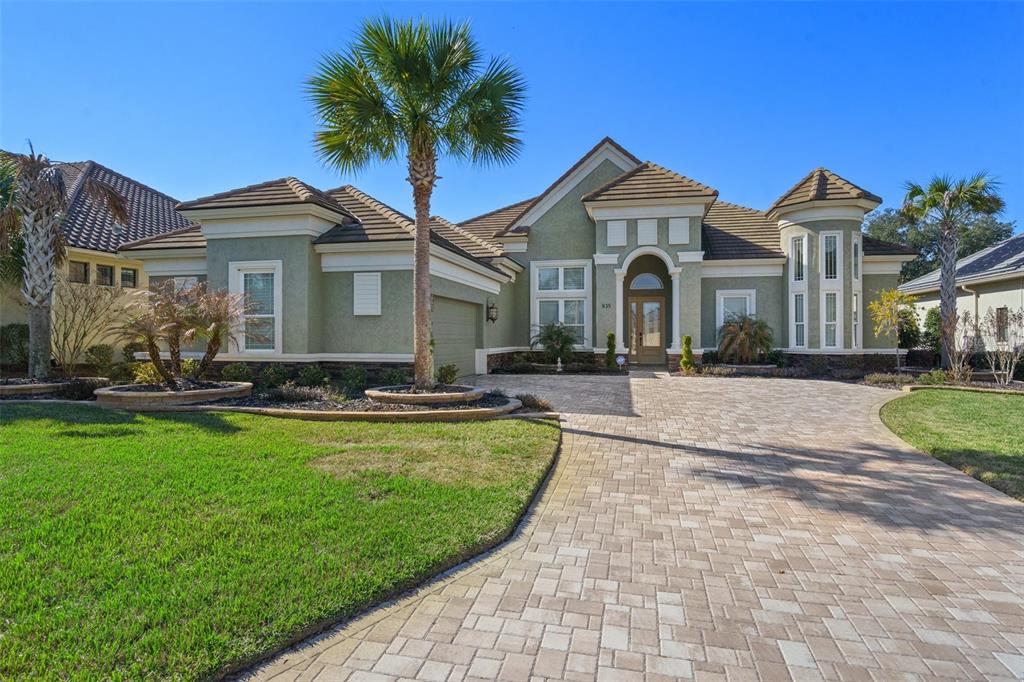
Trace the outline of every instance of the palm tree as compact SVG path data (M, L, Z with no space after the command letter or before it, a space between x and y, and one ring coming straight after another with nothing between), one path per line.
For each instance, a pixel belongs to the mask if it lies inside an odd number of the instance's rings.
M4 154L4 160L15 167L17 178L14 187L14 195L0 223L3 230L0 245L17 245L20 249L21 271L21 291L28 305L29 335L29 377L45 378L50 372L51 342L51 308L57 268L64 251L61 227L67 207L67 192L59 167L42 154L36 154L30 144L29 154ZM91 178L83 178L82 189L88 196L103 203L118 222L127 222L126 202L111 186Z
M764 321L748 315L740 315L729 319L719 328L719 354L724 360L748 365L771 351L773 343L773 332L769 325Z
M416 388L428 388L434 384L431 342L429 256L430 232L429 223L431 195L438 178L436 171L438 156L445 154L482 164L511 162L522 146L518 136L526 86L518 72L503 59L491 59L486 65L467 24L413 22L382 18L365 22L349 51L326 56L308 82L308 91L317 111L319 126L314 142L320 158L342 172L355 172L375 161L406 160L415 209L414 274L414 343Z
M1003 210L1005 203L998 193L999 183L982 171L968 178L955 179L948 176L934 176L926 187L913 183L906 183L906 194L901 212L906 219L914 225L922 221L934 222L939 228L940 302L942 353L943 367L949 367L950 351L953 347L956 325L956 289L955 278L960 226L974 215L995 215Z

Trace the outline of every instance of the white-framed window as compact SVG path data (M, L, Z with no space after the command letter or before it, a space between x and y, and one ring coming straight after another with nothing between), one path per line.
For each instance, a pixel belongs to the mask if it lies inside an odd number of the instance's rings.
M803 236L792 237L790 246L791 274L791 281L795 283L804 282L806 277L806 238Z
M854 236L852 241L851 250L851 271L853 280L859 280L861 271L861 241L858 236Z
M627 222L624 220L610 220L606 222L607 235L606 244L611 247L626 246L627 242Z
M362 316L376 316L381 315L381 272L354 272L353 277L353 315Z
M860 319L861 315L860 308L860 297L859 292L853 292L851 302L852 306L851 311L852 334L851 341L853 348L860 348Z
M592 297L591 284L591 260L573 260L569 261L532 261L531 266L531 326L535 328L551 322L560 322L577 333L578 345L588 344L590 338Z
M790 317L792 321L791 332L792 346L799 348L806 347L806 294L803 292L792 294Z
M823 292L823 312L822 316L824 329L823 338L823 346L831 348L838 347L840 331L839 326L839 292Z
M237 334L239 351L243 352L280 353L282 348L282 260L229 262L229 291L234 294L243 294L246 300L246 310Z
M716 290L716 313L717 327L720 327L727 322L743 316L756 316L756 290L748 289L746 290Z
M841 282L842 278L841 266L842 260L842 233L838 232L826 232L821 234L821 271L822 279L827 282Z

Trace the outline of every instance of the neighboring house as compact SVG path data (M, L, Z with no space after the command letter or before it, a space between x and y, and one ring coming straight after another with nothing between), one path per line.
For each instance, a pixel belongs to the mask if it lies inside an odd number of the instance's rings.
M67 256L61 268L63 274L72 282L90 282L105 286L121 286L129 288L142 288L148 285L147 276L140 261L132 260L117 252L124 243L169 232L190 225L190 221L174 210L177 200L93 161L59 163L58 168L63 177L68 197L68 211L62 225L63 236L67 247ZM91 177L110 185L126 199L129 216L127 225L118 224L103 204L91 199L82 189L83 180ZM21 292L15 288L5 288L0 294L0 324L27 322L27 313Z
M959 260L956 265L957 307L959 313L969 312L974 319L983 318L990 309L1003 319L1008 319L1005 314L1010 310L1024 309L1024 234L1019 234ZM940 306L939 291L940 271L936 270L903 284L898 289L916 297L916 307L922 323L928 309Z
M895 287L901 264L917 255L908 249L861 235L862 217L882 200L825 169L814 169L765 212L719 201L717 190L636 157L606 137L540 195L457 224L433 217L431 259L436 364L456 363L462 374L481 372L527 349L537 325L558 320L577 332L582 353L603 354L607 332L615 332L617 350L634 363L661 365L677 362L683 334L692 336L696 353L715 347L718 327L732 315L749 313L765 320L774 330L777 347L796 356L855 356L891 362L895 340L875 337L862 312L880 290ZM238 344L218 357L226 361L408 363L412 361L412 219L348 185L324 193L291 177L181 203L177 210L199 225L124 245L121 254L142 262L151 282L165 277L206 278L210 285L249 295L259 306L247 319Z

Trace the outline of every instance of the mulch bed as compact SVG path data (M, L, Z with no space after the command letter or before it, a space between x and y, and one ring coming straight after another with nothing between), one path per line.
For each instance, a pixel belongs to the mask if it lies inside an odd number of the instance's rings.
M507 404L510 400L507 396L496 394L486 394L480 400L469 402L436 403L419 405L377 402L364 397L341 401L326 400L322 401L277 401L267 398L265 394L257 394L244 398L225 399L206 403L212 405L219 405L320 411L383 412L402 412L436 410L461 410L499 407Z
M0 385L24 385L47 384L52 384L67 383L70 379L62 378L49 378L41 380L32 378L18 377L6 377L4 378L0 378Z
M477 390L471 386L438 384L429 389L423 390L416 389L414 386L390 387L386 386L375 387L373 390L389 393L398 394L410 394L414 395L423 394L448 393L462 393Z
M127 384L129 385L112 386L114 390L120 392L172 392L172 389L165 384ZM202 382L188 382L182 381L177 391L186 391L204 390L230 387L234 384L229 383L204 381Z

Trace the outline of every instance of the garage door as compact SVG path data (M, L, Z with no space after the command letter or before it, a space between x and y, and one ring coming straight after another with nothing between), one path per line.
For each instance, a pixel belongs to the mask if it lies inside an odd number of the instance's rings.
M475 370L475 357L477 321L479 305L447 298L435 297L432 317L433 333L435 344L435 368L447 364L455 364L459 370L459 376L472 375Z

